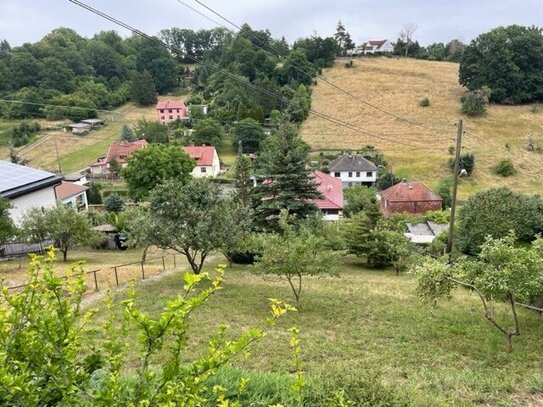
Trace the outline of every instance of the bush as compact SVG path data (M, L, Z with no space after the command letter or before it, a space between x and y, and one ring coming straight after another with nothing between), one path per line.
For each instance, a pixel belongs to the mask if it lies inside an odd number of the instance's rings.
M514 175L516 172L513 162L509 159L502 159L493 169L494 173L503 177L508 177Z
M430 106L430 102L429 98L426 97L422 99L419 103L420 106L422 107L426 107Z
M113 193L105 198L104 203L105 208L107 212L115 213L119 213L125 210L126 206L124 200L121 196L116 193Z
M349 69L354 67L354 63L353 60L349 60L349 62L345 63L345 67Z
M473 153L465 153L460 155L460 162L459 167L461 171L464 169L469 177L472 173L474 169L475 159L475 157ZM449 165L452 171L453 169L454 172L455 161L452 157L449 161Z
M469 92L469 93L461 98L462 107L461 108L461 112L469 116L481 116L486 113L486 106L489 101L489 96L490 90L487 88L482 88L482 89Z

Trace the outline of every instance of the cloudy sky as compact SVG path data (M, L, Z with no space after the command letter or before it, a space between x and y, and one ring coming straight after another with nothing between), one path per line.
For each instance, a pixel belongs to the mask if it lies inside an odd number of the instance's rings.
M276 37L285 36L290 43L297 38L315 33L324 36L333 34L338 19L342 20L356 43L369 39L385 38L395 40L403 24L413 23L419 26L415 36L423 45L434 42L446 42L453 38L468 41L495 26L513 24L543 26L543 0L322 0L200 0L238 24L246 21L254 28L262 29L269 28ZM101 30L116 29L124 35L128 34L111 23L74 5L67 0L0 0L0 39L5 38L13 45L36 41L56 27L63 26L75 29L83 35L90 36ZM176 0L81 0L152 35L163 29L175 26L195 29L214 27L212 23L187 8ZM182 0L195 7L201 7L192 0Z

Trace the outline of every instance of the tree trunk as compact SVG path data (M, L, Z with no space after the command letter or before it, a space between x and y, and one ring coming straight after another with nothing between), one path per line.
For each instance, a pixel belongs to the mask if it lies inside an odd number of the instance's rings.
M64 249L60 251L63 253L63 261L66 262L67 260L67 255L68 249Z

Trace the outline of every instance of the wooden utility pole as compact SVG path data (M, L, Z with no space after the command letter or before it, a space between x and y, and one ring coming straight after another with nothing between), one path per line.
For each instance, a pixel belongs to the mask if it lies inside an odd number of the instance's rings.
M55 145L56 156L57 160L59 174L62 175L62 171L60 161L58 149L57 144L56 138L54 141Z
M454 176L452 196L451 211L449 229L448 239L447 243L446 252L450 256L452 252L453 241L454 227L456 209L457 195L458 182L460 169L460 158L462 146L463 123L462 118L458 120L457 127L456 150L455 155L454 172Z

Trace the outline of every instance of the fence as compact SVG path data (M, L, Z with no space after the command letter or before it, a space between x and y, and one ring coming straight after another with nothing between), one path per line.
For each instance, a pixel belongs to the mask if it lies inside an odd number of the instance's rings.
M159 274L165 271L168 265L173 265L174 271L180 262L178 258L179 254L169 254L159 257L113 266L107 268L91 270L86 272L87 284L87 289L93 287L95 291L116 287L131 281L139 279L139 276L143 280L151 276ZM26 287L28 283L8 287L8 290L14 290ZM69 276L62 276L66 280Z
M48 240L38 243L16 242L11 242L0 246L0 260L5 260L25 256L32 253L37 254L44 254L47 247L54 244L54 240Z

